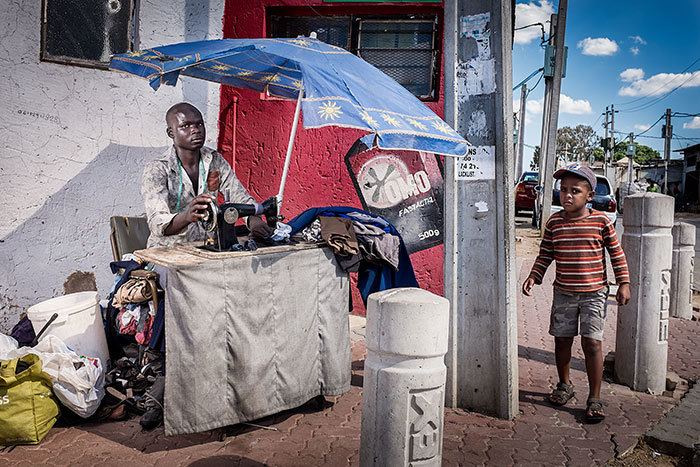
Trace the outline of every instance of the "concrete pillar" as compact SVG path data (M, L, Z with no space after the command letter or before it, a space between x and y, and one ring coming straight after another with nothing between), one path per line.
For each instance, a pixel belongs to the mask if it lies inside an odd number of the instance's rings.
M670 301L671 263L673 241L671 234L674 218L674 198L657 193L646 192L628 196L625 200L622 243L630 270L631 301L628 305L619 307L618 313L615 358L615 375L617 380L637 391L652 391L660 393L665 389L668 343L668 321Z
M673 244L670 295L670 316L686 319L692 319L692 289L694 266L694 260L696 236L696 229L694 225L688 223L676 222L672 228Z
M369 296L366 329L366 345L368 353L364 368L360 466L441 466L446 372L444 357L447 351L449 316L449 302L444 298L418 288L403 288L380 291Z

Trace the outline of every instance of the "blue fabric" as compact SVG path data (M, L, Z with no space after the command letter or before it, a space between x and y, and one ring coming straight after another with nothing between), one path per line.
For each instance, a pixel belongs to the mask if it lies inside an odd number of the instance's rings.
M466 155L467 142L423 103L393 79L352 53L312 38L281 39L267 38L263 39L225 39L179 43L116 55L111 60L110 69L125 72L148 80L153 88L158 89L162 84L175 85L180 74L237 87L268 93L273 96L296 100L301 89L304 128L335 126L355 128L367 131L372 135L367 141L383 149L404 149L456 156Z
M297 233L313 221L317 216L334 216L355 219L347 214L352 213L359 213L369 216L375 220L372 224L382 228L385 232L398 236L400 241L399 252L399 263L398 270L394 271L390 266L363 261L358 272L358 287L363 301L366 307L368 295L382 290L400 287L419 287L415 275L409 255L403 240L394 226L383 218L353 207L330 206L307 209L287 223L293 228L291 234Z

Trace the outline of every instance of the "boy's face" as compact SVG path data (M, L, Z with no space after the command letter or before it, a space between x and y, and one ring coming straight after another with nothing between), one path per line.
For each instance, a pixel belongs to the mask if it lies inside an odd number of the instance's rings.
M206 135L203 119L201 113L193 107L184 106L173 114L169 119L167 133L173 139L174 147L190 150L197 150L203 147Z
M577 213L584 210L587 203L592 201L595 193L592 189L588 181L575 175L571 174L564 176L561 180L560 192L559 193L560 202L565 211L572 213Z

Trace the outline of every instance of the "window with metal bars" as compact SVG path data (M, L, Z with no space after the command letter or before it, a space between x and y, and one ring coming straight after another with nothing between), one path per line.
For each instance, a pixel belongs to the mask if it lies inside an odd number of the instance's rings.
M438 56L437 25L438 17L434 15L383 15L306 16L273 15L269 16L270 37L287 37L308 36L314 31L319 40L345 49L359 56L385 73L418 97L425 100L435 100L437 96L437 66Z
M135 0L42 0L42 27L41 60L90 67L107 68L111 55L133 50L135 40L132 34L135 15Z

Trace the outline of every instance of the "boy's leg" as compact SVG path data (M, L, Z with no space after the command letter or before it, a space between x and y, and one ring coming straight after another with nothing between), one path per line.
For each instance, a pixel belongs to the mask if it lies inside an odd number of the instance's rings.
M572 337L555 337L555 359L559 381L564 384L569 385L570 383L570 365L572 346L574 338Z
M586 337L581 338L582 347L585 357L585 362L589 385L589 399L593 398L600 399L600 390L602 382L603 368L602 343L600 340Z

